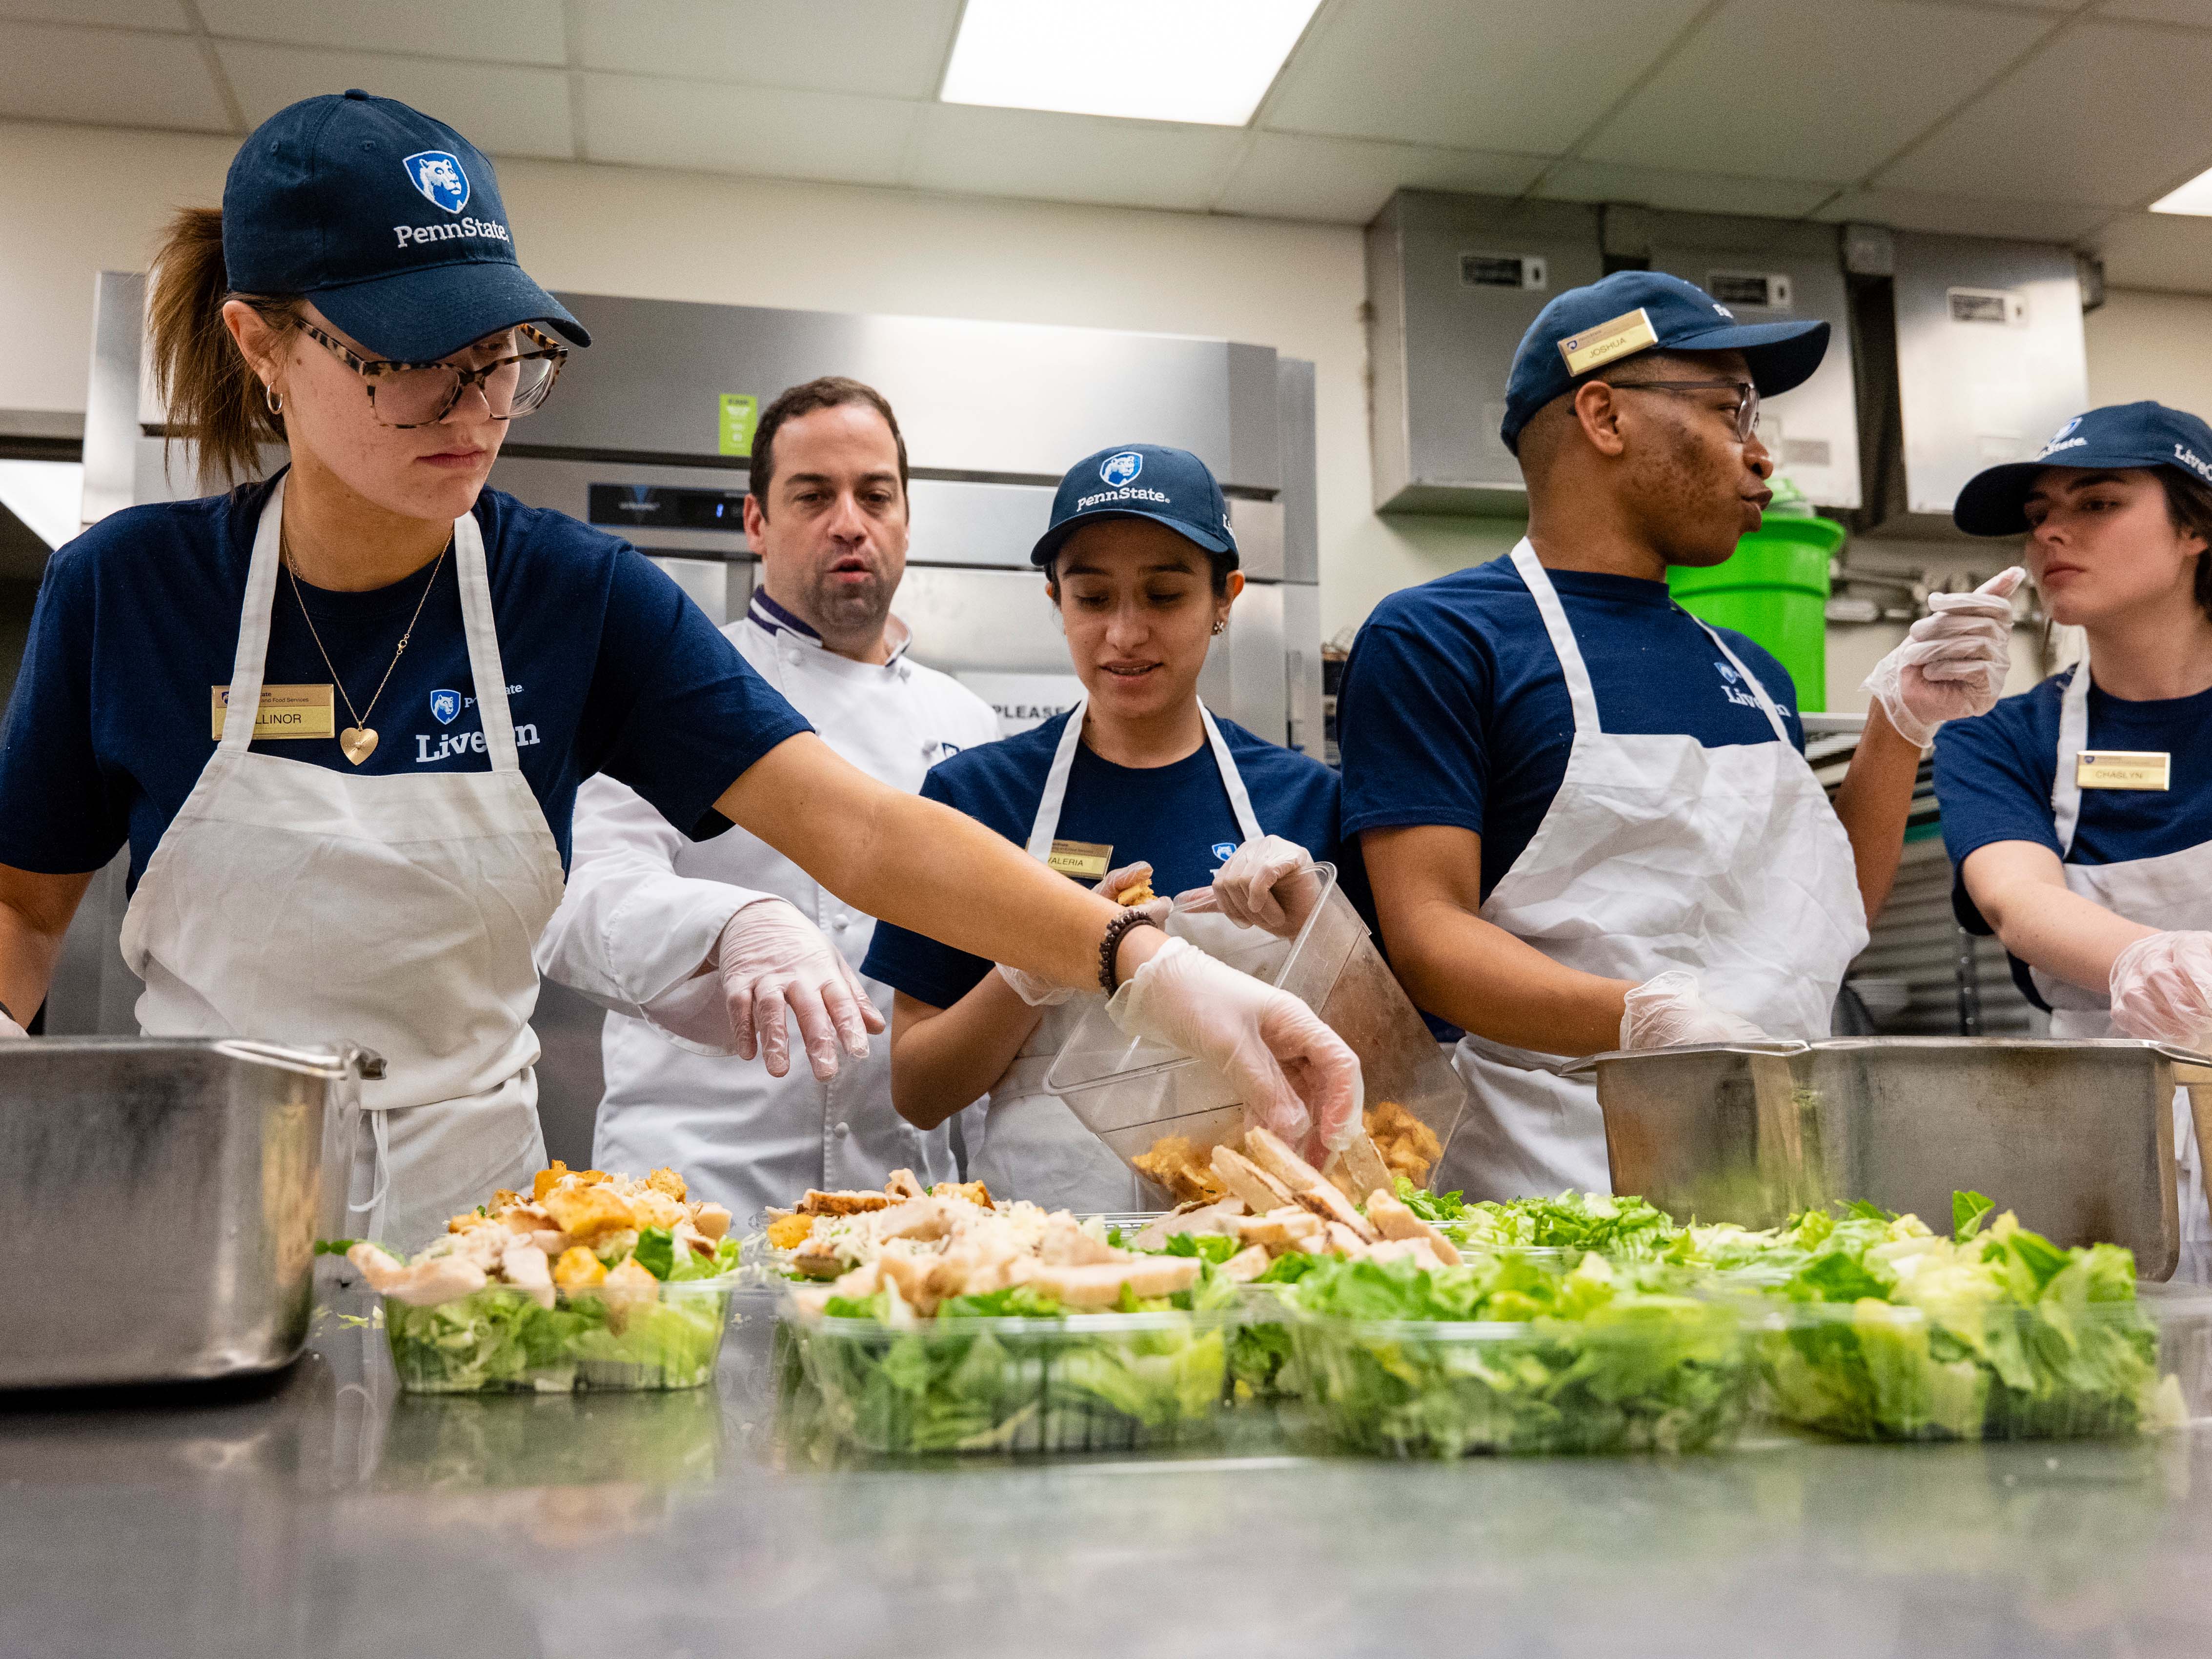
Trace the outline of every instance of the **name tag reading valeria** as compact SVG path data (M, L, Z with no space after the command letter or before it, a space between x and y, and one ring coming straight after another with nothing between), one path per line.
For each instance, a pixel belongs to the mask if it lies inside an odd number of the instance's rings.
M2158 751L2083 750L2077 755L2076 785L2082 789L2167 791L2170 787L2170 754Z
M331 684L264 684L256 716L252 738L258 740L282 738L330 738L334 737L333 688ZM211 686L211 736L218 741L222 738L228 699L228 686Z
M1048 867L1062 874L1079 878L1099 878L1107 874L1111 866L1112 844L1089 843L1064 840L1054 840L1048 860Z

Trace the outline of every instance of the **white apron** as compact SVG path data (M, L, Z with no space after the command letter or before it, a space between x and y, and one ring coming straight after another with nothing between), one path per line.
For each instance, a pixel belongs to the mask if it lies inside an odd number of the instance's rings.
M2069 890L2131 921L2162 930L2212 929L2212 840L2161 856L2100 865L2062 865ZM2212 1228L2188 1091L2178 1088L2172 1105L2182 1249L2174 1279L2202 1283L2212 1275ZM2063 860L2071 848L2078 825L2081 795L2075 769L2076 757L2087 744L2090 670L2086 656L2076 667L2062 702L2051 808ZM2031 967L2031 981L2052 1012L2051 1034L2058 1038L2114 1037L2107 994L2078 988Z
M1761 684L1709 627L1716 650L1771 723L1775 741L1708 748L1689 734L1610 734L1602 730L1589 675L1556 591L1525 538L1510 556L1535 601L1560 664L1574 713L1575 737L1562 783L1536 833L1478 913L1565 967L1639 983L1674 968L1701 974L1710 1001L1779 1037L1826 1037L1844 972L1869 939L1849 838ZM1568 1058L1515 1048L1471 1035L1461 1041L1453 1062L1472 1089L1472 1107L1436 1183L1483 1199L1551 1195L1570 1188L1605 1193L1611 1188L1602 1117L1592 1081L1560 1076Z
M1041 1022L990 1091L980 1148L970 1149L969 1176L985 1181L990 1191L1081 1213L1135 1211L1145 1205L1142 1183L1124 1162L1085 1126L1059 1097L1044 1091L1043 1080L1054 1058L1086 1011L1102 999L1091 991L1043 1010ZM1033 858L1048 861L1085 719L1087 699L1073 708L1050 769L1026 849ZM1262 836L1246 787L1216 721L1200 704L1200 719L1243 840ZM1142 859L1144 848L1116 848L1117 863Z
M358 775L250 750L252 718L226 719L223 738L153 854L125 915L120 944L127 963L146 983L136 1011L143 1032L163 1036L240 1036L297 1042L350 1038L385 1056L386 1075L362 1085L362 1127L352 1180L353 1231L405 1249L420 1248L457 1212L488 1200L496 1187L520 1187L544 1157L532 1068L540 1049L529 1022L538 989L531 947L559 902L563 878L556 846L519 763L478 526L469 514L454 520L453 554L490 771ZM234 712L258 708L279 568L282 479L258 520L228 703Z

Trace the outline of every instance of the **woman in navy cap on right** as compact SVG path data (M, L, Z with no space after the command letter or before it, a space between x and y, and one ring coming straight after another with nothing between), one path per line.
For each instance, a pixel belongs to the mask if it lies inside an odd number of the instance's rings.
M1969 932L2000 937L2023 991L2051 1013L2054 1036L2135 1036L2203 1050L2212 1046L2212 426L2152 401L2096 409L2066 423L2034 460L1989 468L1968 483L1954 505L1954 522L1973 535L2027 537L2026 561L2052 620L2084 629L2088 647L2082 660L1978 718L1948 724L1937 734L1935 768L1946 844L1956 870L1954 908ZM2176 1091L2176 1151L2181 1168L2182 1276L2203 1280L2212 1267L2212 1223L2185 1091Z

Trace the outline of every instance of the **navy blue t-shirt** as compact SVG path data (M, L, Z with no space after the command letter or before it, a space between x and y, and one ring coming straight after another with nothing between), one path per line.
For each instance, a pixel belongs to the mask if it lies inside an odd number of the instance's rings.
M1153 890L1165 896L1204 885L1243 839L1211 744L1167 767L1124 769L1078 744L1055 838L1111 846L1114 868L1144 860L1153 865ZM1299 843L1317 860L1338 865L1340 885L1364 913L1367 894L1355 851L1342 842L1339 828L1339 781L1334 772L1310 757L1268 743L1231 721L1216 716L1262 830ZM1020 845L1027 844L1067 715L1062 714L1027 732L962 751L933 767L922 784L922 796L952 806ZM990 962L879 921L862 972L935 1007L951 1006L992 970Z
M128 839L133 884L216 749L210 690L230 682L252 543L267 484L216 497L132 508L106 519L52 556L0 747L0 864L52 874L100 868ZM574 797L581 779L602 769L637 790L672 823L708 836L727 827L711 805L762 754L809 726L665 575L627 544L563 516L487 489L474 509L484 543L489 584L521 766L567 861ZM277 576L264 678L269 685L332 683L301 607L380 741L361 773L489 769L463 627L455 562L376 591L331 592ZM257 739L255 750L350 773L334 738ZM420 601L421 620L372 711L367 704ZM336 697L334 726L351 725L343 697Z
M1986 937L1994 931L1968 894L1960 871L1968 854L1994 842L2021 840L2060 852L2051 805L2062 702L2073 670L2069 670L2020 695L2002 700L1986 715L1948 722L1936 732L1935 782L1945 845L1954 868L1953 905L1958 921L1972 933ZM2085 866L2161 856L2212 841L2212 690L2172 700L2130 701L2111 696L2093 684L2088 691L2087 748L2166 752L2171 757L2167 791L2082 790L2076 832L2064 861ZM2022 963L2014 958L2013 976L2037 1006L2044 1006Z
M1501 558L1390 595L1362 627L1346 666L1338 706L1346 836L1375 829L1440 824L1481 836L1480 894L1486 898L1534 837L1565 775L1575 729L1565 676L1533 597L1510 559ZM1616 734L1691 734L1709 748L1775 740L1772 726L1696 619L1671 599L1665 583L1598 573L1550 571L1591 678L1602 729ZM1739 633L1719 629L1730 648L1764 684L1797 748L1804 745L1790 676L1771 655Z

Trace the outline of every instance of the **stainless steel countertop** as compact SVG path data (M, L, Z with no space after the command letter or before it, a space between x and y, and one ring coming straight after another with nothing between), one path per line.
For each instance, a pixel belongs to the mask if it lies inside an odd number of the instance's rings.
M769 1303L749 1297L714 1389L673 1395L449 1399L398 1396L380 1337L325 1318L305 1360L261 1391L0 1407L0 1651L9 1656L513 1656L980 1654L1565 1654L1618 1646L1639 1658L1933 1654L1953 1659L2212 1653L2212 1431L2141 1443L1868 1449L1755 1434L1731 1455L1675 1460L1498 1461L1407 1466L1328 1456L1261 1420L1219 1455L1085 1462L848 1468L778 1437Z

